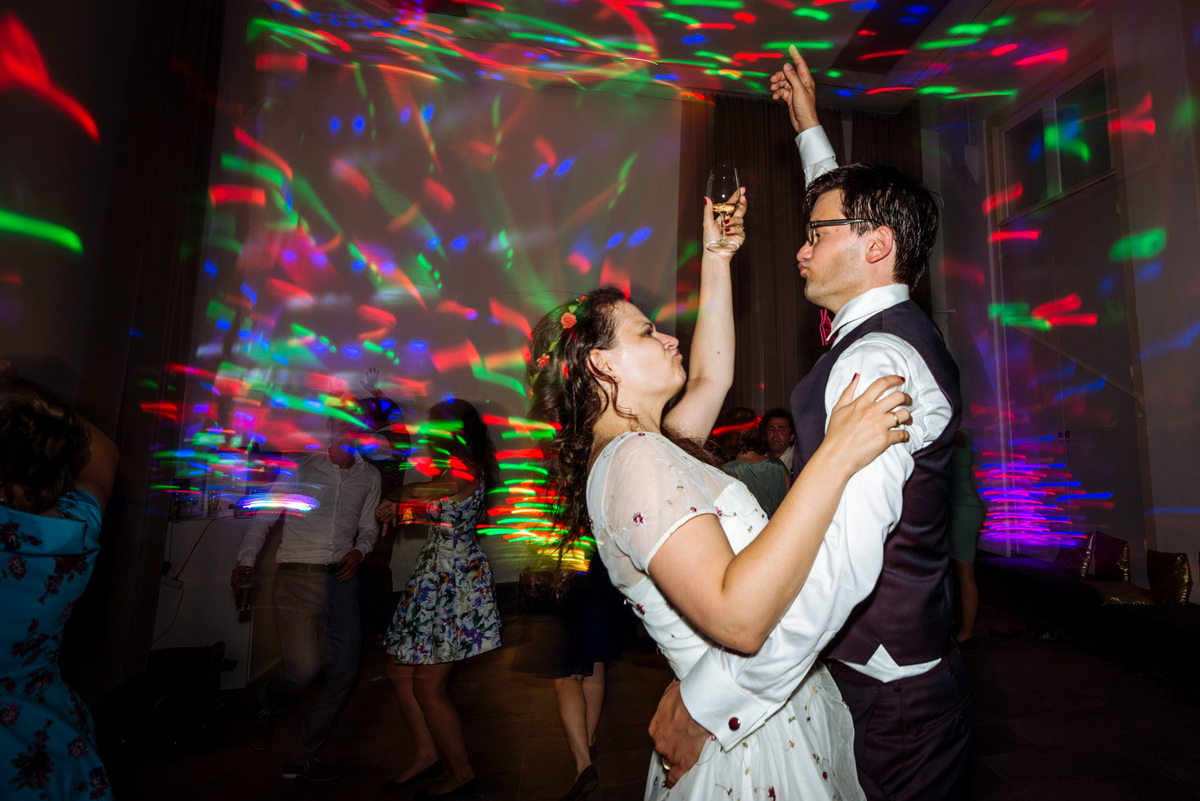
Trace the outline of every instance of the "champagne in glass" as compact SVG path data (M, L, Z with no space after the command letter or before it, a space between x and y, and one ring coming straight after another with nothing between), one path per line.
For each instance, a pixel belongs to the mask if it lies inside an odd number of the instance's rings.
M711 170L708 178L706 195L712 200L714 212L719 215L720 220L718 224L721 233L718 239L704 244L708 250L716 252L732 252L737 250L737 243L724 237L724 228L730 214L737 210L733 200L740 187L737 170L731 166L719 163Z

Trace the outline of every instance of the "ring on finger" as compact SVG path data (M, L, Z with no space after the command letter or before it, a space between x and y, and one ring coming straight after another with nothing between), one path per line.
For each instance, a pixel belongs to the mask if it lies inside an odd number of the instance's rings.
M893 416L894 422L894 427L898 427L901 425L899 417L897 412L893 411L889 413Z

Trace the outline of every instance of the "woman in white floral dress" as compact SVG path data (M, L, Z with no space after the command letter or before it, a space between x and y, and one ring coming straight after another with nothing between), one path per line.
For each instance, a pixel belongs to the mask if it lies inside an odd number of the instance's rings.
M435 466L441 473L429 484L406 487L422 487L425 510L431 525L428 539L418 555L411 578L404 589L384 645L395 661L389 672L416 745L414 758L399 776L381 786L383 792L395 792L446 772L425 791L429 797L469 794L479 787L468 758L460 718L446 690L453 663L500 647L500 626L489 562L476 541L475 528L485 508L485 493L497 478L496 457L485 426L476 409L464 400L443 401L431 408L429 424L422 428ZM441 488L441 497L431 497L430 488Z
M712 647L753 654L805 584L848 478L889 446L907 439L908 395L888 390L902 382L898 376L877 380L854 401L857 379L846 389L830 417L827 435L770 522L745 486L719 469L703 446L733 380L733 325L729 252L704 250L701 269L700 308L692 345L691 374L686 373L676 338L662 333L616 288L601 288L551 311L534 329L530 370L534 415L557 425L555 477L563 530L592 533L615 586L624 593L680 679ZM652 761L646 784L646 799L862 799L856 776L852 721L829 674L817 663L788 702L728 753L710 740L697 763L671 790L664 784L665 769L657 755ZM739 245L744 241L745 189L725 225L725 236ZM705 241L716 240L719 230L708 198L704 210Z

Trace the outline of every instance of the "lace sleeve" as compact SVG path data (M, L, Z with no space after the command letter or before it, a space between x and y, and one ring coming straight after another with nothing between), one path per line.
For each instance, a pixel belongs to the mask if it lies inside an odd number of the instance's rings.
M609 448L596 465L593 487L600 490L597 496L589 495L589 506L593 511L593 521L603 536L610 536L614 545L627 555L638 570L647 574L647 566L666 539L686 521L703 514L717 514L710 491L701 473L702 465L661 436L640 432L629 435Z

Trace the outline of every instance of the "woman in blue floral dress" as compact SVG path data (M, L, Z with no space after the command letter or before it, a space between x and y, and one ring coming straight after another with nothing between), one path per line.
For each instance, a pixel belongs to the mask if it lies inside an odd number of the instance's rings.
M0 632L0 797L7 799L111 799L109 779L97 752L89 712L77 694L63 682L58 665L62 634L74 604L86 587L98 549L102 509L111 491L117 456L113 442L36 386L17 379L8 362L0 362L0 545L0 606L4 611Z
M444 401L432 407L426 432L433 465L441 472L431 483L405 488L424 499L424 510L431 524L428 539L418 556L411 577L402 595L386 640L387 651L395 660L390 672L405 717L416 743L416 752L405 771L381 787L384 792L396 791L446 772L419 797L453 797L474 792L479 785L469 761L459 715L446 690L453 663L499 647L499 621L490 566L475 537L475 527L485 508L485 494L499 475L495 455L484 424L476 409L464 400Z

